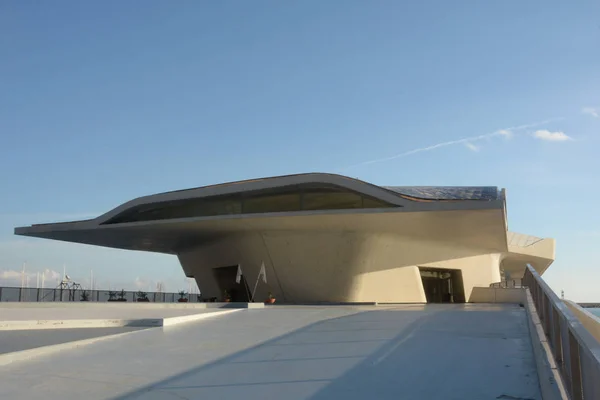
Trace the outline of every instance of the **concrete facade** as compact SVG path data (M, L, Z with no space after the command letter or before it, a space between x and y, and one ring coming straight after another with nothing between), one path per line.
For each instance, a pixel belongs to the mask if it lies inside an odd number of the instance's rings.
M215 267L240 264L244 274L252 278L257 277L262 262L265 263L268 280L267 286L260 280L256 290L256 298L264 299L270 290L273 295L284 302L368 302L391 303L425 303L426 299L418 266L460 270L463 275L465 298L469 298L473 287L489 285L500 280L499 253L477 254L477 249L459 247L453 244L434 242L390 234L319 232L274 232L252 234L224 239L180 254L179 259L187 275L195 278L205 297L220 297L220 290L211 269Z
M128 249L161 252L177 255L187 276L195 279L204 297L221 299L226 288L215 271L240 266L251 292L263 262L266 268L267 282L258 281L255 299L263 300L270 292L282 303L334 302L423 303L428 301L427 295L438 290L425 284L424 271L442 275L447 270L452 276L453 301L471 301L473 288L487 287L503 278L501 272L513 279L522 276L525 264L530 263L542 274L554 259L554 241L508 232L504 192L493 188L380 187L350 178L327 174L303 174L233 183L148 196L130 201L93 220L15 228L17 234ZM293 196L293 190L302 191L308 185L345 194L361 196L361 207L340 204L338 208L244 213L244 202L256 193L278 196ZM211 206L213 199L238 199L239 195L239 211L224 215L208 215L197 207L188 215L177 211L177 203L189 208L190 202L199 201ZM167 208L176 218L148 217L155 209L164 214ZM299 207L303 207L304 194L299 194Z

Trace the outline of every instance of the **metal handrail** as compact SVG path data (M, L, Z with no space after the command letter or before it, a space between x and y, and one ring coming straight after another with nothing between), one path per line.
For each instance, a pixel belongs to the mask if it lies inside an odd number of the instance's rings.
M490 284L491 289L492 288L523 288L524 286L522 280L523 279L510 279L506 280L502 280L501 282L497 282Z
M575 316L550 288L533 267L528 264L523 279L524 286L528 286L534 303L556 363L565 384L566 389L571 399L576 400L600 399L600 345Z

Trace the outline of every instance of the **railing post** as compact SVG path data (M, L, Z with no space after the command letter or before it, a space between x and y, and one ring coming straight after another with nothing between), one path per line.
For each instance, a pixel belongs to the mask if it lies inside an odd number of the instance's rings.
M571 373L571 392L572 400L583 400L583 396L581 374L580 350L579 345L576 339L570 331L569 336L570 355L571 361L570 365Z
M555 360L559 365L562 364L563 357L562 352L562 346L560 324L560 316L558 311L553 308L552 319L552 338L553 352Z
M0 287L0 303L2 300L2 287Z
M551 326L552 321L551 319L552 311L552 307L550 301L548 297L544 295L543 300L544 298L545 317L544 326L546 334L548 338L551 338Z
M540 295L541 308L542 320L542 325L544 332L548 335L546 312L546 307L547 307L545 295L541 292Z
M21 288L23 287L19 288L19 302L22 302L22 296L23 288Z
M536 303L536 307L539 311L539 316L541 321L543 321L544 316L543 315L543 308L541 298L542 294L541 294L538 286L536 281L536 297L535 301Z
M582 381L582 385L583 397L586 399L600 399L600 365L596 364L590 357L590 353L585 353L580 356L581 363Z
M554 308L549 298L547 296L546 298L548 310L548 334L547 336L549 340L549 344L553 353L554 353L555 349L554 336Z
M572 393L572 389L571 366L572 360L570 348L570 335L568 327L568 323L563 315L560 321L561 338L562 358L563 362L560 366L567 388L568 393Z

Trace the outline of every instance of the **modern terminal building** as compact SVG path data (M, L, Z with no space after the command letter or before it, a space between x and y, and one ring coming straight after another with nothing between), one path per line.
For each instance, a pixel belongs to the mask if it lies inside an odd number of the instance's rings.
M555 244L554 239L543 239L508 231L505 191L494 187L414 187L378 186L340 175L310 173L221 184L142 197L129 201L94 219L71 222L34 225L15 229L14 234L123 249L164 253L178 256L186 276L195 279L204 298L221 298L226 290L234 301L247 301L262 264L266 267L267 283L259 281L255 298L261 300L271 292L278 302L291 303L336 302L420 303L431 302L468 302L473 300L477 287L487 287L508 277L514 279L522 277L527 262L542 274L554 260ZM235 282L238 264L244 273L240 283Z

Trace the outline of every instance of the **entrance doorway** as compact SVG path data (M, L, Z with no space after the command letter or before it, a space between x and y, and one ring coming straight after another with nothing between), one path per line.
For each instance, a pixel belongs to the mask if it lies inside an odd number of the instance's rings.
M221 298L217 299L221 301L226 290L230 296L232 302L250 302L250 290L244 275L241 276L241 279L239 285L236 281L238 266L230 266L213 268L213 273L219 287Z
M427 301L427 303L465 303L463 279L462 281L462 271L449 269L440 269L419 267L419 269Z

